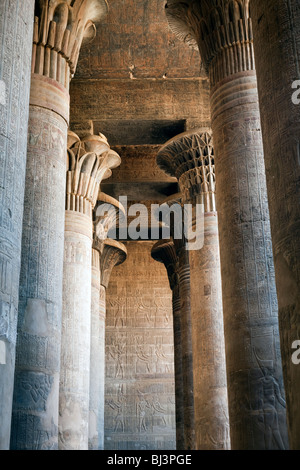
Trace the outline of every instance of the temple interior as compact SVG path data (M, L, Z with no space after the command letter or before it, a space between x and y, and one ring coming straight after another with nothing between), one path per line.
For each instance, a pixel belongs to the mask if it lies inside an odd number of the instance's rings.
M0 0L0 450L300 450L300 201L300 1L296 0L11 0Z

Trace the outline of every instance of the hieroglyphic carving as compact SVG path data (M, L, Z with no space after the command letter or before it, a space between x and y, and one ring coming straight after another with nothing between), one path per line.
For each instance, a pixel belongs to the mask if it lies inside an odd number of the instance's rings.
M251 401L256 395L257 383L248 381L249 367L251 363L251 373L255 374L257 365L251 361L251 351L246 346L249 337L254 339L257 329L263 330L267 325L276 329L277 313L271 238L260 120L259 103L253 49L252 22L250 11L251 2L247 0L206 0L199 2L192 0L183 3L178 0L168 0L167 14L172 17L178 6L181 10L181 26L174 17L174 25L183 31L186 22L187 29L196 41L210 78L212 123L215 147L217 191L216 196L219 214L220 245L223 288L222 292L223 302L225 340L230 346L230 354L226 359L229 407L231 419L231 440L234 449L266 448L267 437L259 428L250 407L243 404L247 396ZM282 384L281 360L274 354L274 379ZM286 428L283 410L278 410L281 416L282 434L286 437ZM270 347L273 339L260 337L260 341ZM260 15L256 23L256 27L264 16ZM271 143L269 148L279 148ZM195 261L194 270L199 265ZM272 185L276 179L273 174ZM276 203L276 215L279 208ZM279 337L273 340L278 343Z
M206 438L206 434L213 435L217 426L226 428L227 422L222 423L217 413L221 404L226 407L227 392L226 387L226 369L224 348L222 297L217 224L215 197L214 151L211 130L199 128L198 132L181 134L166 143L159 152L157 158L158 165L167 172L178 177L182 202L195 205L200 203L204 204L204 246L197 250L186 251L184 240L174 240L174 248L178 262L183 357L183 372L186 383L190 380L193 386L186 389L186 395L191 399L189 407L185 398L185 421L189 420L189 426L185 426L185 448L208 449L213 448L228 449L229 442L217 442L217 448L212 440ZM212 397L213 405L207 406L207 395ZM193 363L193 374L189 377L188 369ZM222 343L222 351L217 355L216 350ZM195 421L190 412L195 407ZM194 397L188 393L190 389L194 389ZM202 433L204 421L206 431ZM189 334L193 341L188 341Z
M118 391L117 398L116 400L112 399L108 400L108 404L110 408L111 408L115 411L114 420L114 432L120 432L124 433L125 431L125 409L127 400L126 399L122 385L120 385Z
M115 363L115 371L114 378L119 378L123 379L124 377L124 359L126 352L126 345L125 338L123 337L117 337L109 347L109 353L113 359Z
M81 139L70 130L68 136L68 162L66 198L64 276L63 297L62 345L61 351L60 418L60 449L86 449L90 446L101 446L100 440L103 433L99 427L101 420L101 398L104 402L103 389L101 397L101 385L103 381L104 369L102 365L103 356L105 304L100 302L100 264L99 253L92 249L93 225L92 213L98 198L101 180L111 175L111 169L120 164L120 157L110 149L108 142L103 135L95 136L89 134ZM82 419L69 430L69 417L73 407L77 409ZM70 388L77 389L70 396ZM91 306L91 300L97 301L95 305ZM74 349L74 338L76 338L76 349ZM88 424L91 431L88 436ZM92 427L94 420L97 424Z
M126 263L115 268L112 273L107 293L106 350L106 380L105 449L153 449L158 448L173 449L175 442L175 421L173 363L172 306L167 277L158 264L151 260L150 253L152 243L126 242L126 248L130 250ZM119 403L118 390L120 383L123 387L123 392L126 397L126 404L124 408L124 432L120 422L116 429L117 406L112 402ZM143 264L143 275L138 276L136 267L140 260ZM154 279L150 284L149 279Z
M152 357L151 350L148 352L145 345L138 341L140 341L137 336L136 341L136 350L135 348L136 356L136 369L137 373L141 373L141 371L145 372L150 374L152 369L151 364ZM145 365L145 368L142 368L142 369L138 367L139 362L140 362Z

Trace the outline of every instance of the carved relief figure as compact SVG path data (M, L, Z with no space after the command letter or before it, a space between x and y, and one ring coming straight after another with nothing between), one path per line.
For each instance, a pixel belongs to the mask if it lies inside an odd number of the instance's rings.
M112 432L119 432L117 431L124 432L125 430L125 422L124 415L125 417L126 400L126 396L124 395L123 386L120 386L119 390L118 391L117 400L112 399L108 401L108 405L116 412L114 419L114 431Z
M150 372L151 358L151 352L147 353L145 346L143 343L143 338L136 337L136 342L135 349L137 357L137 364L139 360L140 361L146 366L146 370L149 374Z
M162 407L160 402L157 397L153 397L149 402L151 407L152 423L152 427L156 426L165 427L167 426L165 418L165 415L167 411L166 409Z
M260 418L264 431L266 449L274 449L273 440L279 449L284 451L285 447L281 436L279 424L277 406L279 405L285 408L287 404L282 396L279 385L275 378L272 376L274 372L271 367L261 366L261 371L263 375L258 381L259 385L259 396L258 400L260 413Z
M138 431L141 432L147 432L146 417L146 413L149 408L150 410L150 406L148 402L143 396L141 393L140 394L137 398L136 409L137 407L138 427Z
M123 357L125 353L126 343L124 338L116 338L113 342L109 349L109 352L112 358L114 359L115 363L115 378L120 377L120 378L124 378L124 370Z
M157 312L157 307L156 307L154 314L152 310L153 310L152 306L151 299L142 299L142 297L139 301L137 308L137 314L138 318L141 314L145 317L144 318L149 326L154 326L155 316L156 310Z

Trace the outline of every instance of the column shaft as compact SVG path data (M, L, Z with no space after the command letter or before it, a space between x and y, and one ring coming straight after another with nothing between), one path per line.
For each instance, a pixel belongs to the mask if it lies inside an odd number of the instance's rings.
M262 129L270 214L275 269L279 311L279 320L282 356L287 405L290 446L295 450L300 448L300 366L292 361L293 343L300 340L300 242L300 210L299 199L300 191L299 140L300 130L299 107L300 53L299 41L300 31L300 17L299 2L295 0L267 0L263 2L252 0L251 7L253 18L253 29Z
M71 3L65 0L35 1L35 15L33 39L32 70L26 179L23 225L21 270L19 298L20 306L14 394L11 447L15 449L58 449L58 393L60 361L63 257L67 138L67 131L69 116L69 79L75 71L82 41L92 24L91 20L101 16L108 10L105 0L75 0Z
M210 80L212 125L215 147L215 169L217 185L216 200L218 210L224 319L231 440L232 449L281 449L287 447L286 415L279 339L278 316L267 193L253 46L253 33L251 13L252 3L247 0L216 0L214 9L210 0L188 0L184 4L176 0L167 0L170 7L170 21L180 30L183 38L191 38L198 46ZM271 58L274 53L271 49L267 52ZM261 43L260 51L265 47Z
M26 180L22 245L22 259L20 279L18 334L11 445L13 449L57 449L58 390L60 362L62 287L64 232L66 154L69 99L68 91L52 80L48 80L43 77L32 75L29 119ZM58 96L61 103L57 105ZM38 390L36 398L34 390Z
M192 207L192 221L185 221L196 236L198 246L191 241L187 243L177 242L177 252L179 267L179 280L181 304L184 382L184 387L187 398L185 405L185 412L191 424L186 434L191 441L189 448L199 450L226 449L230 447L229 441L228 408L226 381L226 365L225 361L222 299L217 220L215 209L215 167L213 141L210 129L203 128L191 133L187 132L173 138L160 149L157 159L159 166L178 178L184 211ZM205 218L199 217L199 203ZM200 245L202 235L204 242L203 246Z
M92 251L92 219L84 214L74 211L66 211L65 230L65 248L63 286L63 312L60 385L59 416L59 449L64 450L88 450L88 445L90 362L91 324L91 273Z
M204 228L204 245L202 249L189 252L191 277L190 275L191 304L193 355L194 387L196 446L197 450L230 450L230 439L228 409L224 335L220 262L217 213L205 213Z
M285 422L285 408L278 327L278 316L267 196L256 79L255 70L241 72L230 76L215 86L211 92L212 120L216 159L215 171L218 188L216 196L219 218L219 227L224 319L231 437L232 449L281 449L287 446Z
M14 376L19 287L19 279L21 254L22 221L25 181L26 155L30 83L30 70L32 47L32 33L34 14L34 0L17 0L13 2L6 0L2 0L0 6L0 424L0 449L5 450L9 449Z
M183 388L183 377L184 373L183 369L182 352L182 339L181 316L180 294L178 285L175 285L172 291L173 317L174 345L174 358L175 380L175 400L176 422L176 450L185 450L184 414L184 408L185 398Z
M177 250L178 263L179 288L181 323L181 338L182 360L183 398L184 396L184 408L183 412L184 416L184 450L195 450L195 438L194 398L193 362L192 333L191 308L190 275L189 257L187 252L183 246L181 249Z
M99 321L99 336L98 340L99 356L100 359L99 364L99 375L100 379L99 384L99 394L98 398L99 402L98 408L99 412L98 419L98 430L99 448L104 449L104 420L105 398L105 331L106 309L106 288L101 285L100 288L100 298Z
M104 340L102 302L100 299L101 292L100 279L100 254L96 249L92 249L92 280L91 303L91 343L90 366L90 390L89 421L89 450L103 450L104 440L103 430L104 428L104 421L102 420L100 407L102 402L100 399L101 390L103 387L104 378L103 373L105 360L103 342Z

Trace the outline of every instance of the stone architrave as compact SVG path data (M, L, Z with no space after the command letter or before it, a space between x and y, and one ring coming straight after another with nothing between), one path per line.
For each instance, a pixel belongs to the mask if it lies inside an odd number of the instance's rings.
M299 98L300 78L300 49L299 45L300 27L300 17L299 2L295 0L251 0L251 10L253 18L253 30L258 86L259 100L262 128L269 206L279 313L279 324L287 409L290 448L297 451L300 447L300 367L296 349L299 348L300 332L300 186L300 140ZM296 354L295 360L292 354Z
M178 260L174 244L172 240L161 240L154 245L151 252L152 258L159 262L164 264L166 268L172 294L173 317L174 351L175 383L175 400L176 422L176 450L185 450L184 427L184 406L185 400L183 382L182 345L182 336L181 317L180 298L178 268Z
M223 318L220 262L219 251L218 226L215 199L215 186L214 155L212 138L210 130L203 129L193 133L184 133L168 141L160 150L157 157L157 164L169 174L177 177L182 195L182 205L189 204L196 210L196 204L201 204L204 211L204 227L201 220L192 220L193 230L204 230L204 245L194 250L187 250L187 244L180 243L179 260L179 265L188 267L179 272L180 286L186 278L190 285L190 299L194 396L195 432L195 445L197 450L218 450L230 448L226 371Z
M170 26L182 39L199 48L202 60L209 76L211 91L210 99L216 163L215 169L218 188L216 198L218 211L226 356L231 442L232 449L287 449L286 411L279 339L278 314L265 171L253 46L252 21L250 14L250 2L246 0L185 1L167 0L166 11Z
M105 361L105 314L103 314L103 294L102 301L100 308L101 282L101 273L100 262L104 247L105 241L110 230L118 224L119 216L120 212L125 213L124 207L115 199L100 191L94 211L94 227L92 257L91 318L91 342L90 365L90 393L89 416L89 450L104 450L104 409ZM101 214L97 211L101 209Z
M61 351L61 362L59 400L59 448L67 450L88 450L89 401L91 326L92 240L93 242L93 210L97 202L101 181L112 175L110 170L118 166L121 160L118 154L110 149L106 139L103 135L97 136L89 135L81 140L74 133L69 132L67 184L66 195L65 234L63 286L62 340Z
M27 137L30 87L30 68L32 48L32 31L34 15L34 0L19 0L12 2L8 0L1 0L0 5L0 373L0 451L9 449L14 376L19 290L19 280L21 257L22 224L25 180Z
M58 399L60 360L64 230L67 138L67 132L69 120L69 82L75 71L82 42L85 37L95 33L92 20L100 20L107 10L106 0L37 0L35 4L35 16L33 42L26 177L19 300L19 312L11 444L12 449L23 450L58 449Z

